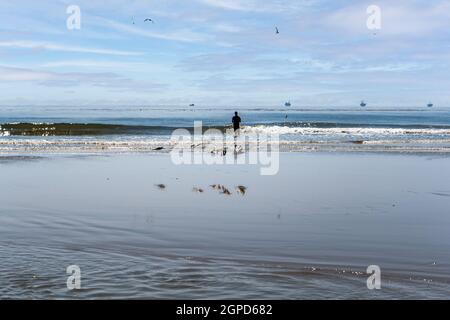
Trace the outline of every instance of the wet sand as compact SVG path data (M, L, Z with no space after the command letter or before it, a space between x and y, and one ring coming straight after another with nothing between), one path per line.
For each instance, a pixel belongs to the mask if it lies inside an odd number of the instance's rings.
M391 298L448 299L450 295L450 163L449 157L376 154L291 153L281 154L280 171L276 176L260 176L258 166L239 165L227 166L173 165L168 155L61 156L1 159L0 167L0 298L193 298L332 299ZM75 264L82 269L82 290L71 291L66 288L66 267ZM382 273L382 290L367 290L365 272L368 265L379 265ZM225 187L230 193L212 187L215 183ZM246 186L245 194L239 191L238 186Z

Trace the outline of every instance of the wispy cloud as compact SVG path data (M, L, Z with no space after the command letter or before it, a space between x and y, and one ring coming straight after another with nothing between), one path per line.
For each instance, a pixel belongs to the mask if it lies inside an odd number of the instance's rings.
M238 0L199 0L203 3L214 7L217 7L230 10L240 10L245 11L250 10L254 10L254 6L252 5L249 6L248 3L252 2L252 0L247 1L247 6L244 1Z
M0 47L9 48L31 49L38 51L43 50L64 52L83 53L105 55L128 56L135 56L144 55L141 52L125 51L109 49L92 48L88 47L75 46L59 44L48 42L26 41L4 41L0 43Z
M104 27L110 28L118 31L136 35L151 38L170 41L175 41L192 43L206 41L208 37L204 34L195 32L189 29L179 29L171 32L161 33L147 29L145 29L103 18L97 17L95 20Z
M260 1L254 0L197 0L201 3L209 6L227 10L239 11L260 12L270 12L275 13L280 12L297 11L311 6L317 2L317 0L297 0L293 1L285 0Z
M228 33L238 33L243 31L243 29L242 28L238 26L225 23L219 23L217 24L212 24L211 27L214 31Z
M42 81L50 79L52 76L50 73L46 72L32 70L28 69L4 66L0 66L0 81Z
M80 72L67 72L63 73L42 71L31 69L4 66L0 66L0 82L4 81L11 82L34 82L41 86L56 87L66 87L91 86L104 88L115 91L119 90L136 91L150 91L163 88L166 86L165 85L148 81L136 81L111 72L98 73Z

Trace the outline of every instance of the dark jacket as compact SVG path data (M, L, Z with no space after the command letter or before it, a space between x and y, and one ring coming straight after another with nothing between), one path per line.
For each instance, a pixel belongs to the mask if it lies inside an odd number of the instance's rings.
M242 119L238 116L234 116L232 119L232 121L234 129L239 129L241 120Z

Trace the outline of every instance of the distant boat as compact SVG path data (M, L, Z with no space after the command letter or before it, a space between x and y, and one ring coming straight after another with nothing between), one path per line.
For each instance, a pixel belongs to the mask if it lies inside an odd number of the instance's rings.
M427 106L428 107L430 108L434 106L433 105L432 103L428 103Z
M188 106L193 107L195 106L195 104L191 104Z
M289 101L287 103L286 101L284 105L286 106L284 107L290 107L291 106L291 102Z
M363 101L361 101L360 105L361 107L365 107L367 104Z

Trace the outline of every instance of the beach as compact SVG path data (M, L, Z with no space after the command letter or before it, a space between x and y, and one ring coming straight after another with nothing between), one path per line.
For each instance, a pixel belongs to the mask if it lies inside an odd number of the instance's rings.
M279 172L275 175L262 176L258 165L175 165L167 153L102 153L98 154L27 152L15 154L9 152L0 158L0 296L6 299L105 299L116 298L139 299L448 299L450 292L450 163L447 153L408 154L394 153L280 152ZM77 264L81 271L81 290L68 290L66 267ZM371 265L378 265L381 271L381 289L368 290L366 269ZM224 185L232 194L225 194L210 185ZM245 193L238 192L237 186L246 186Z
M450 300L450 19L450 1L301 1L297 0L93 1L21 1L0 1L0 300L113 300L112 306L102 306L117 316L121 311L131 314L115 300L157 300L140 303L147 314L210 318L220 314L234 317L305 314L306 300ZM334 310L348 303L333 304L331 308L311 304L313 312ZM90 313L85 307L69 309Z

